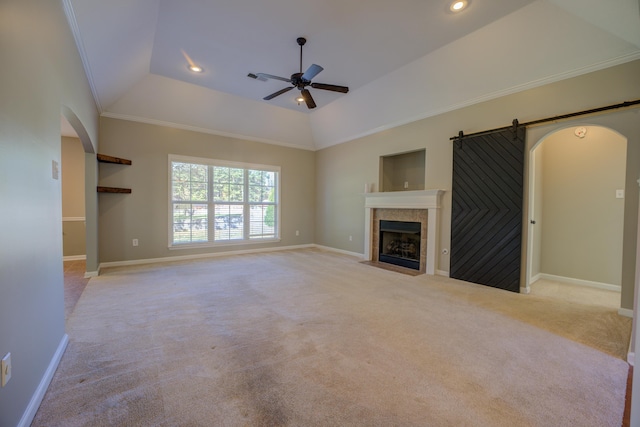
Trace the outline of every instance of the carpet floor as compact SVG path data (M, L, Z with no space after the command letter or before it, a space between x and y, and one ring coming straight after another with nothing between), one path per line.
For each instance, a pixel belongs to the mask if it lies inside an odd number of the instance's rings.
M86 269L86 264L85 260L75 260L71 261L64 261L64 282L65 320L68 320L85 288L89 280L90 279L84 277Z
M409 276L365 265L348 256L312 249L108 269L89 281L66 325L71 341L33 422L33 426L555 426L621 426L628 366L623 359L632 323L609 308L552 300L545 296L516 294L437 276Z

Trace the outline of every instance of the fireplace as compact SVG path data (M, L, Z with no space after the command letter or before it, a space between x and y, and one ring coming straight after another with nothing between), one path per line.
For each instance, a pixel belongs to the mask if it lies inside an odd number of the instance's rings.
M438 233L440 198L444 190L419 190L376 193L365 193L365 239L364 252L366 260L375 263L380 263L380 225L383 221L420 223L420 234L412 234L420 243L417 255L419 265L418 272L434 275L436 271L436 258Z
M421 222L393 221L380 220L379 229L379 261L413 269L420 270L421 226Z

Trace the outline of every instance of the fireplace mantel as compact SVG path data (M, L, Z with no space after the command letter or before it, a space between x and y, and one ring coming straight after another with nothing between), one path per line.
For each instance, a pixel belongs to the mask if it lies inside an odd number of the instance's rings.
M365 193L365 216L364 255L367 260L372 260L372 250L371 245L373 228L372 217L372 209L384 208L387 209L428 209L427 233L426 274L435 274L435 268L437 244L437 235L439 220L438 214L440 206L440 200L443 190L421 190L419 191L409 191Z
M418 191L405 191L389 192L365 193L365 208L386 208L409 209L432 209L440 207L440 197L444 190L420 190Z

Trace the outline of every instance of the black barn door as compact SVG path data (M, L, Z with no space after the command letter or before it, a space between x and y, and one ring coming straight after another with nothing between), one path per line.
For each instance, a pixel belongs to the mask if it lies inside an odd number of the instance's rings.
M454 140L453 159L452 211L450 277L516 292L520 290L521 244L523 185L523 175L525 128L520 127L488 134L466 137Z

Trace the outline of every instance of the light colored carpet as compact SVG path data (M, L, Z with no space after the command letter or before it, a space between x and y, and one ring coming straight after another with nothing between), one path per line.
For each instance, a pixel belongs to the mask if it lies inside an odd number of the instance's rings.
M584 341L600 341L581 328L573 329L574 315L588 317L586 307L561 317L560 304L542 296L520 295L436 276L408 276L361 264L352 257L316 250L302 250L113 269L90 281L66 325L71 341L32 425L37 426L510 426L620 426L622 418L628 365L620 358L551 332L565 327ZM617 329L603 340L628 340L630 325L610 321L606 327ZM537 314L548 319L530 321Z
M65 320L68 320L75 307L89 280L90 279L84 277L86 269L86 264L85 260L75 260L71 261L64 261L64 282Z

